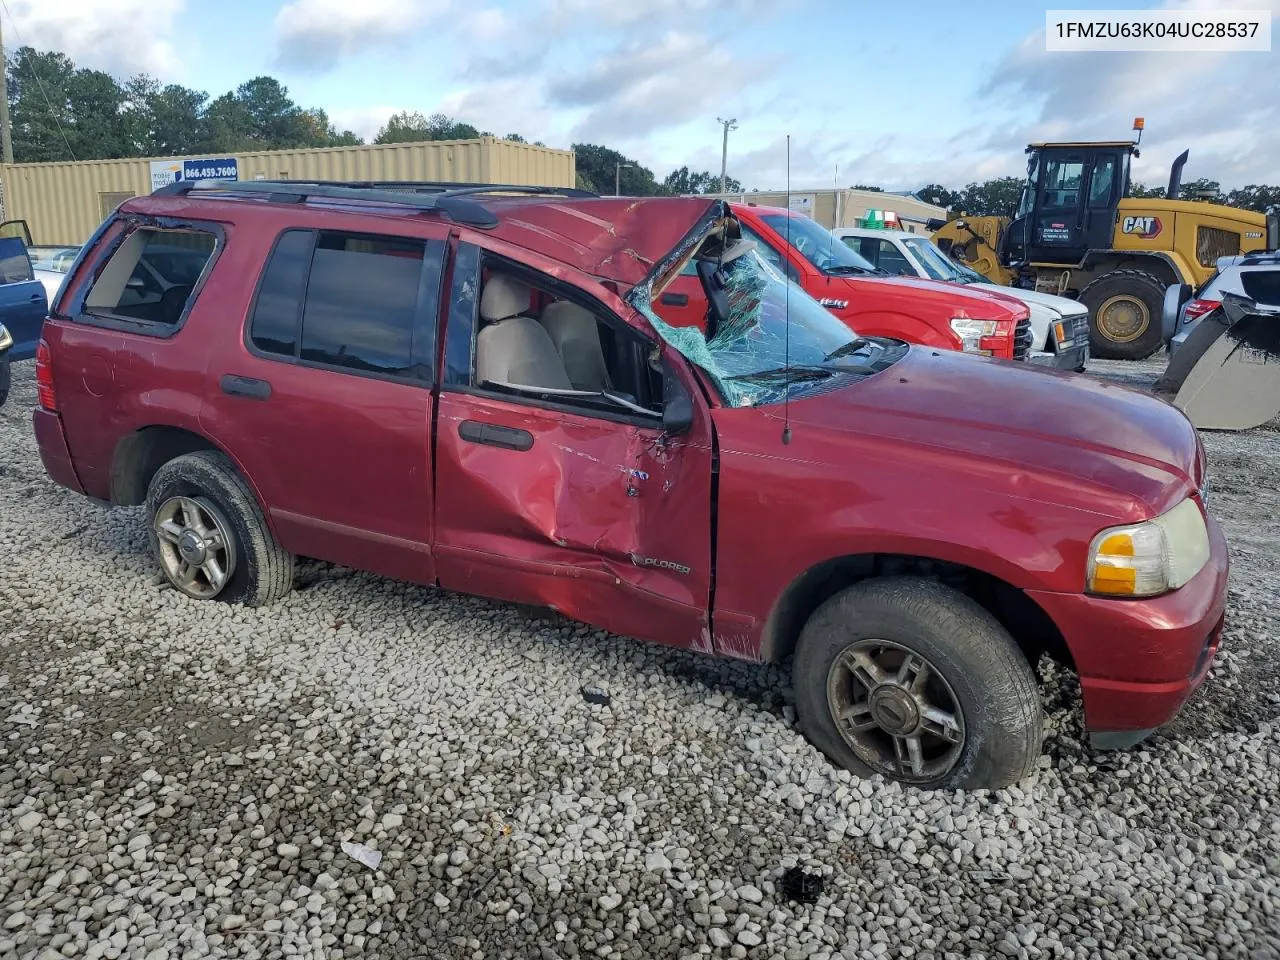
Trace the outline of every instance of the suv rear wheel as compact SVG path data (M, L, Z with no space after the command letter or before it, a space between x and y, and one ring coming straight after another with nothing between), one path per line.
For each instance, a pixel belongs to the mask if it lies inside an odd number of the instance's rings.
M226 455L215 451L199 451L170 460L157 471L148 488L146 506L151 545L166 579L178 590L195 599L215 599L252 606L266 605L286 595L293 586L293 557L275 541L253 494Z
M929 579L905 577L863 581L830 598L813 614L801 633L793 669L797 714L806 737L836 763L864 777L874 774L926 789L994 789L1010 785L1032 772L1042 747L1042 712L1034 673L1012 638L989 613L965 595Z

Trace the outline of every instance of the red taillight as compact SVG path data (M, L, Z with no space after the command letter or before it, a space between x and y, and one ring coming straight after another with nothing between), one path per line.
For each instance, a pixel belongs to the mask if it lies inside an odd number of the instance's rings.
M57 413L58 408L51 364L51 352L46 341L42 338L38 344L36 354L36 377L39 403L42 408L48 411Z
M1189 323L1199 319L1214 310L1221 306L1221 302L1216 300L1200 299L1193 299L1185 305L1184 323Z

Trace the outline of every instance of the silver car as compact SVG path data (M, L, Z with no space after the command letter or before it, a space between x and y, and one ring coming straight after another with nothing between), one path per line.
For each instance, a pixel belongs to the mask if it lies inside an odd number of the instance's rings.
M1164 337L1171 357L1202 318L1220 306L1222 293L1232 293L1247 297L1266 309L1280 310L1280 251L1229 256L1218 258L1214 273L1196 290L1185 284L1175 284L1166 290L1163 318Z

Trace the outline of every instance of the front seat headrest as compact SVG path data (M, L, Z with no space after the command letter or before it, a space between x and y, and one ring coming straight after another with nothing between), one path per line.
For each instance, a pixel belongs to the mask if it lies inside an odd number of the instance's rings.
M482 293L480 307L480 315L483 320L491 323L521 314L530 309L532 288L523 282L502 274L493 274L485 284Z

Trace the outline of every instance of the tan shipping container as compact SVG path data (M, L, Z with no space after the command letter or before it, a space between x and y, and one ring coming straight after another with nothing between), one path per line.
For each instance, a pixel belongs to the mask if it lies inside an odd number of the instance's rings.
M478 139L224 154L236 158L239 179L406 180L494 183L572 187L576 181L575 156L568 151L486 137ZM74 245L83 244L111 211L127 198L151 193L151 162L203 158L190 156L0 165L5 219L26 219L35 244Z

